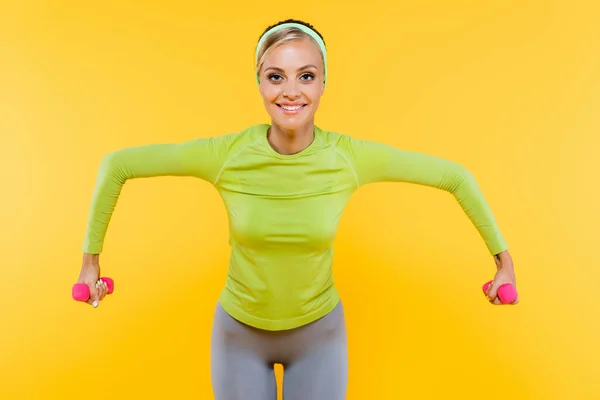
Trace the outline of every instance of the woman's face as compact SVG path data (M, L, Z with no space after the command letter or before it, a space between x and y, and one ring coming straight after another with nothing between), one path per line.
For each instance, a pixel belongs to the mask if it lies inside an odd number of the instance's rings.
M305 39L288 42L270 50L260 71L260 90L266 109L274 124L285 130L296 130L313 121L324 90L324 67L321 53L318 46L310 40Z

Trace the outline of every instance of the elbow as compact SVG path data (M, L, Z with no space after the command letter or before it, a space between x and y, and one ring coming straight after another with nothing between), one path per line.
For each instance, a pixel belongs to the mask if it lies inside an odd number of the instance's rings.
M118 150L106 154L102 159L100 165L99 170L99 174L102 179L108 179L114 182L122 184L128 179L122 167L122 163L120 161L120 151Z
M475 178L471 171L466 167L464 165L458 164L457 163L459 171L459 172L465 182L474 182Z
M458 163L453 162L452 165L446 176L442 185L442 189L446 190L452 194L455 194L465 187L469 188L478 187L474 176L469 169L462 165Z
M106 154L102 157L99 168L100 172L105 175L111 173L115 168L118 163L118 153L119 152L115 151Z

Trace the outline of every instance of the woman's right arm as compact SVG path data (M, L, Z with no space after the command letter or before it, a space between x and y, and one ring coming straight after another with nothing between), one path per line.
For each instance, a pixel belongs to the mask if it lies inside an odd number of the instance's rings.
M227 158L228 143L230 134L213 138L202 138L175 144L155 144L126 148L109 153L102 159L97 176L89 211L87 225L82 248L84 255L84 262L97 262L102 249L108 226L119 197L122 188L126 181L131 179L164 176L193 176L212 183L218 174Z
M100 275L99 255L103 248L104 240L111 217L122 188L126 181L131 179L164 176L192 176L213 183L228 157L228 144L233 135L225 135L215 138L202 138L175 144L156 144L126 148L107 154L102 160L98 173L89 211L88 220L82 248L84 253L78 282L87 285L91 291L88 303L96 308L107 293L107 286L99 281Z

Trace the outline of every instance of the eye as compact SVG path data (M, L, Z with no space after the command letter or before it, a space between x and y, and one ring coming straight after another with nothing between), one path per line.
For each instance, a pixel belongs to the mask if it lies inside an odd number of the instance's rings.
M303 80L310 80L314 79L314 74L310 73L306 73L301 76L302 81Z
M279 80L277 79L275 78L279 78L282 79L281 75L277 74L270 74L268 77L269 80L276 82Z

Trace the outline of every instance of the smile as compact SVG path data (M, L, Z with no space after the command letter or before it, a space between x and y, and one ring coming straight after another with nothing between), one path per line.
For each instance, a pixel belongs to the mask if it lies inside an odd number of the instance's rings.
M282 109L284 113L289 114L297 113L298 112L303 108L307 105L306 104L300 105L293 105L295 106L287 105L283 105L277 104L278 107Z

